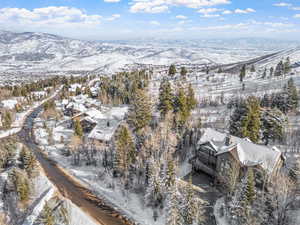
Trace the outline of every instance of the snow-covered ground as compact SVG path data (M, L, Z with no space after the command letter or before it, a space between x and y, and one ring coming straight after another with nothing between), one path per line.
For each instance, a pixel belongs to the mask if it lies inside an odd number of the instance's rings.
M37 128L35 134L37 142L41 144L41 146L51 159L55 160L59 165L76 178L86 187L93 191L95 194L113 204L114 208L132 218L137 221L141 224L146 225L153 225L153 212L149 208L145 208L140 196L136 194L130 193L125 194L123 190L117 185L117 181L111 175L104 173L100 180L99 175L103 173L103 169L99 164L97 167L91 166L73 166L71 157L64 157L60 151L67 147L61 144L56 144L50 147L47 142L48 135L43 128ZM64 130L60 127L54 130L54 139L59 140L62 133L66 139L71 133L74 133L70 130ZM162 217L154 224L164 225L164 218Z
M98 225L90 216L85 213L68 199L66 199L65 202L66 208L68 212L69 220L69 225Z
M85 186L94 191L97 195L111 203L118 211L122 212L139 223L145 225L153 225L153 212L150 208L145 208L142 197L137 194L129 193L125 194L120 185L117 185L117 181L111 176L113 175L104 173L100 180L99 175L103 173L103 169L101 165L93 166L84 166L86 165L76 166L72 165L72 161L71 157L67 157L62 154L63 150L65 150L67 146L61 143L61 137L65 140L70 140L74 133L73 129L69 129L62 123L55 124L55 121L46 121L47 127L52 128L53 134L54 145L48 145L49 133L43 125L43 121L38 118L35 121L35 137L41 148L47 153L50 158L54 160L64 169L80 181ZM85 113L90 117L98 121L98 125L95 128L100 138L106 140L111 138L115 131L116 126L111 122L115 120L121 122L128 110L127 106L119 107L112 107L112 108L101 106L101 111L95 109L95 108L84 110L83 113ZM77 96L74 100L81 104L84 104L90 100L83 96ZM159 225L164 225L164 218L163 216L155 223ZM115 128L107 130L107 121L111 121L109 128ZM59 110L63 105L56 101ZM62 121L65 121L70 118L65 116ZM186 173L190 172L188 166L186 166ZM105 123L101 121L105 119ZM94 134L93 130L90 134ZM104 134L103 138L100 134ZM101 156L96 155L96 158ZM62 101L68 104L68 102Z
M214 65L238 62L284 50L283 55L291 54L289 50L294 49L298 46L299 42L288 42L262 39L204 40L167 41L159 40L145 40L110 42L101 42L83 41L65 38L49 34L33 33L28 32L24 33L15 33L2 31L0 34L0 57L2 57L0 64L0 81L2 80L1 73L3 71L3 82L6 82L9 73L10 80L18 79L20 76L27 79L36 76L40 73L52 75L68 74L67 72L77 71L78 72L90 72L102 74L111 73L122 70L129 65L139 64L152 65L189 64L209 64ZM300 57L299 52L294 52L292 57ZM17 72L28 73L32 76L24 76ZM268 62L264 63L269 66Z
M14 122L12 124L11 129L5 130L1 130L0 133L0 138L4 138L17 133L21 130L25 121L26 117L38 107L40 106L50 99L57 95L57 94L61 89L61 87L58 89L52 94L50 96L46 98L41 101L35 102L30 106L28 106L26 110L22 112L18 113L16 113L16 118Z
M26 215L25 221L24 221L22 225L32 225L37 219L41 213L47 201L49 201L54 195L56 190L54 186L53 185L44 174L42 174L33 180L34 186L34 197L35 201L33 201L35 204L32 209L29 215Z
M222 207L225 207L224 198L223 196L222 198L218 199L215 204L214 209L214 214L216 221L217 225L229 225L229 224L225 216L225 208Z

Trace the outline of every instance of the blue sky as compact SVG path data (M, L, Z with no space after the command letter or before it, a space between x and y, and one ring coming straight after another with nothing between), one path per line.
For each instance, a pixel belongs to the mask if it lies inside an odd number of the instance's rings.
M226 38L249 37L265 37L291 40L300 38L300 2L295 0L283 1L265 0L142 0L45 0L0 0L0 29L14 31L32 31L53 33L70 37L92 40L100 40L115 39L113 40L144 38L187 39Z

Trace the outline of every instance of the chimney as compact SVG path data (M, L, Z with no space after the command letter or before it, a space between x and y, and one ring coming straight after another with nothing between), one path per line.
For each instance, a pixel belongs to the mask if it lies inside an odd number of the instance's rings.
M225 140L225 144L226 146L230 146L232 144L231 135L229 134L227 134Z

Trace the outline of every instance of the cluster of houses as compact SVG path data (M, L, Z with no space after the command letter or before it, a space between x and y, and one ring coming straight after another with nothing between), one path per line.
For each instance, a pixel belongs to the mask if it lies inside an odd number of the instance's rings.
M79 120L83 130L85 136L89 141L103 143L109 143L114 135L115 132L121 123L125 118L128 112L128 106L110 107L106 107L102 105L97 99L90 98L86 95L77 95L79 96L74 96L67 100L66 99L61 102L56 104L61 108L63 114L68 118L60 122L59 125L63 125L67 128L73 128L75 120Z
M196 171L203 172L213 177L217 183L227 183L232 174L238 172L237 176L243 176L246 172L248 168L253 168L256 173L269 179L277 173L282 168L285 159L281 151L276 147L271 147L263 145L260 145L253 143L247 138L241 138L222 133L210 128L202 129L202 135L198 143L193 156L190 160L193 170Z

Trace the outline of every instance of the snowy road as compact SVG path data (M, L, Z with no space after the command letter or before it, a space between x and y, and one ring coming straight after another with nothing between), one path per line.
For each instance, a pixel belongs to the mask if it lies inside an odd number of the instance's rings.
M63 196L71 201L80 208L97 222L101 225L127 225L134 224L126 218L122 216L115 210L107 204L101 199L97 197L87 189L81 185L73 178L67 174L60 168L42 152L34 142L32 137L33 131L32 132L33 124L34 120L42 109L42 107L37 107L33 112L29 114L25 121L24 125L22 129L18 134L21 141L29 147L35 154L38 160L42 166L46 174L49 179L56 187Z

